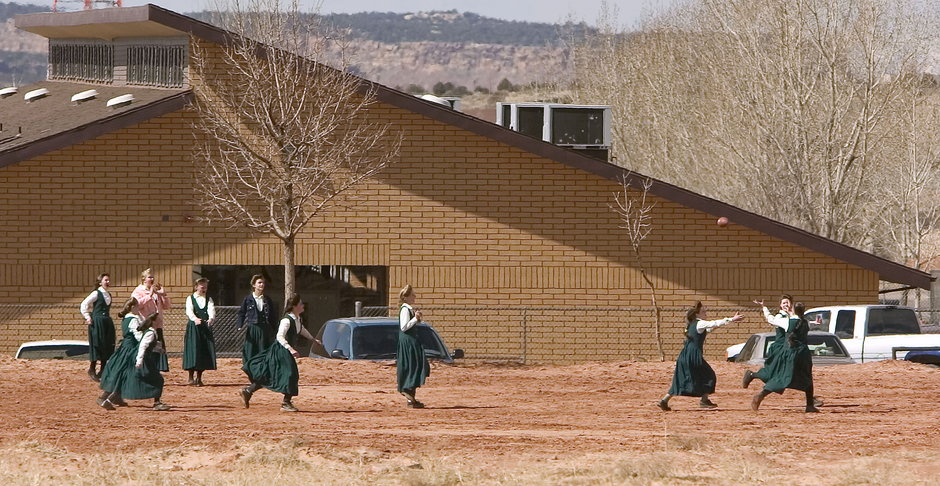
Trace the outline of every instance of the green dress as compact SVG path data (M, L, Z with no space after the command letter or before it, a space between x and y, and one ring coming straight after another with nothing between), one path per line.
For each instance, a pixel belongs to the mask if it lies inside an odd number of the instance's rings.
M138 348L139 343L134 334L129 327L130 322L134 319L134 316L126 316L122 321L121 326L123 338L117 350L111 357L106 364L102 372L100 384L100 388L104 391L110 392L119 391L124 380L125 375L129 368L133 368Z
M687 324L686 342L677 358L672 383L668 393L674 396L687 396L698 397L714 393L716 382L716 374L703 357L703 346L708 332L698 333L697 329L698 319L694 319Z
M247 364L247 373L252 383L263 386L272 391L293 397L298 395L299 372L296 361L289 350L279 342L275 340L264 352L252 358ZM286 334L286 339L289 345L296 348L297 326L295 318L289 314L284 317L289 320L290 325Z
M115 329L113 321L110 315L110 306L106 301L103 294L99 288L98 294L91 313L91 322L88 326L89 356L89 361L99 361L106 362L115 351Z
M398 335L397 360L396 358L398 391L413 390L423 385L430 372L430 366L418 336L417 325L406 331L400 331ZM414 318L414 312L408 307L409 319Z
M126 399L138 399L159 398L162 394L164 379L160 372L161 357L165 354L154 350L155 345L159 342L154 329L150 328L146 330L143 336L153 333L155 338L149 345L144 355L142 367L136 369L136 349L132 360L128 364L125 380L121 387L121 396ZM144 339L142 336L141 345Z
M766 352L764 364L762 368L753 374L754 378L760 379L766 383L771 376L769 367L777 355L783 347L786 339L786 331L779 327L775 327L775 337L773 342L768 347ZM777 314L777 317L787 317L787 314L781 312Z
M198 325L192 320L188 321L184 337L183 369L189 371L216 370L216 358L214 338L212 330L207 323L209 319L208 310L208 297L204 308L200 308L195 295L190 295L193 311L196 317L202 319L203 323Z
M249 363L256 357L264 354L274 341L271 336L268 330L268 313L272 310L265 306L265 308L259 312L259 322L247 326L242 352L242 360L243 364L242 369L249 377L251 376Z
M780 350L769 367L769 378L765 383L764 390L769 392L782 393L787 388L804 391L808 391L813 387L812 374L812 354L807 345L807 338L809 326L805 319L791 318Z

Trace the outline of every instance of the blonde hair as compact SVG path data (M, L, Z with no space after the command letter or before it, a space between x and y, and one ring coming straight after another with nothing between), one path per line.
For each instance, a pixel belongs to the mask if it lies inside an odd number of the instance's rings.
M152 276L153 272L151 268L147 268L141 272L141 282L143 282L148 276Z
M210 279L204 278L199 278L194 282L193 289L194 291L200 284L204 283L208 286L209 280Z
M410 284L406 284L401 290L399 293L399 299L400 303L403 303L405 298L406 297L413 294L414 292L413 288Z

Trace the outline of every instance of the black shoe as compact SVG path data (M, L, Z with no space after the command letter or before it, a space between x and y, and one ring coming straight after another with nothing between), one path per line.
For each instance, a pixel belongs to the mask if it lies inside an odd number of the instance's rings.
M664 399L662 399L656 403L661 410L666 411L671 411L671 409L668 404L668 400Z
M104 400L99 399L98 402L99 405L107 410L111 411L115 410L115 408L111 401L106 399Z
M819 413L819 410L814 406L808 406L805 408L805 412L808 413Z
M408 407L413 408L419 408L417 409L425 408L425 406L422 402L415 400L408 403Z
M115 398L113 399L109 399L110 402L114 405L118 407L125 407L129 406L129 404L121 398Z
M714 403L707 399L703 398L700 402L700 408L711 409L717 408L717 404Z
M244 406L245 409L249 408L249 406L250 400L252 396L252 392L249 391L247 387L241 390L240 393Z
M197 379L195 382L195 386L199 387L203 387L204 385L204 384L201 379Z
M88 375L92 381L99 382L100 382L100 375L97 374L94 369L89 369L88 371Z
M290 402L283 402L281 406L281 411L290 412L298 412L298 409Z
M754 378L754 374L751 370L746 370L743 377L742 383L742 387L746 389Z

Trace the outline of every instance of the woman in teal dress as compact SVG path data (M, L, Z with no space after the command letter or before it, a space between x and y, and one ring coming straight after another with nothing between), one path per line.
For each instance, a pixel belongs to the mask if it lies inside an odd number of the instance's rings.
M100 387L103 392L97 400L98 405L113 411L115 406L124 406L128 405L120 396L120 389L126 375L126 372L137 353L139 342L133 332L139 325L139 320L135 313L137 305L136 299L132 298L125 303L123 310L118 314L122 319L121 326L123 338L117 350L112 356L103 370L100 381Z
M406 397L408 406L412 408L424 408L424 404L416 399L416 389L423 385L430 372L430 366L419 338L417 326L422 320L422 312L413 308L417 296L411 285L406 285L400 292L400 310L399 317L400 331L398 335L398 342L396 362L398 391Z
M805 406L805 412L819 412L814 403L813 394L814 390L812 374L812 354L807 345L807 338L809 327L808 323L804 317L805 307L802 303L795 303L794 308L795 315L788 318L775 318L772 323L786 331L783 345L773 361L768 367L768 378L765 383L764 389L754 395L751 405L753 410L758 410L765 397L771 393L782 394L786 388L804 391L806 399Z
M205 278L199 278L194 285L194 293L186 300L186 314L189 318L184 337L184 348L182 366L189 374L189 385L203 386L202 377L204 370L216 370L216 358L214 337L211 326L215 317L214 301L206 295L209 280Z
M107 362L115 350L115 330L114 323L110 315L111 296L108 290L110 283L110 277L108 273L103 273L98 276L96 283L97 288L87 297L83 301L80 306L80 311L83 316L88 327L89 355L90 364L87 375L94 381L99 381ZM100 361L100 368L96 369L96 365Z
M686 339L683 348L678 356L671 386L668 392L657 404L662 411L670 411L669 400L674 396L683 396L700 397L700 408L714 408L718 406L709 400L709 395L715 392L716 374L710 366L704 359L703 352L703 346L708 333L712 330L725 324L743 319L743 315L737 314L733 317L710 321L705 320L707 313L701 302L697 302L687 313Z
M304 305L299 295L295 294L286 302L285 315L280 321L275 340L264 352L252 358L244 368L251 382L249 386L242 389L240 393L245 408L249 408L252 394L263 387L284 395L281 410L287 412L295 412L299 410L292 404L292 398L298 394L299 373L296 360L300 355L296 348L298 335L313 340L313 336L303 327L299 316L304 310Z
M154 398L154 410L169 410L168 406L159 401L162 391L163 379L159 372L159 357L152 347L160 345L154 342L157 338L151 326L156 314L144 319L137 314L139 305L135 298L130 298L119 315L122 319L123 339L119 348L109 361L102 375L100 387L103 391L98 400L98 405L113 411L115 406L127 406L124 396L130 399ZM143 353L148 368L137 367L138 359Z
M770 378L770 365L783 346L785 338L785 329L773 325L775 332L775 338L765 352L765 358L763 367L755 373L750 370L746 370L742 382L742 387L747 388L752 380L756 378L764 382ZM764 306L764 316L768 323L773 323L773 319L778 318L789 318L791 312L792 302L792 297L788 294L782 294L780 301L780 306L777 313L771 314ZM759 304L762 302L755 300L754 303Z

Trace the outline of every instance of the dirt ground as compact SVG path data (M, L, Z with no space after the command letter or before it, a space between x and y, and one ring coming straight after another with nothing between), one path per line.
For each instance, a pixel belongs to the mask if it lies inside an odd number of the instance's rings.
M815 369L816 391L826 401L819 414L803 414L801 392L768 396L759 412L750 411L749 400L760 382L745 390L739 385L744 366L732 363L712 363L718 375L717 410L701 410L694 398L674 397L672 412L662 412L653 404L669 386L674 363L621 362L558 366L519 366L483 363L454 365L434 364L428 383L418 392L428 409L408 409L394 387L395 371L393 364L302 359L300 396L293 401L302 412L294 414L279 412L280 395L264 390L257 392L249 410L242 407L237 391L245 382L237 359L220 359L219 370L205 372L206 387L188 387L179 360L172 360L163 399L174 407L170 412L151 412L148 401L134 401L130 407L109 412L95 405L97 387L85 374L85 361L29 361L0 357L0 442L7 444L25 440L48 442L75 452L96 451L104 444L121 449L145 442L161 447L196 446L221 449L237 440L299 438L312 448L363 448L383 451L446 450L449 454L488 460L511 454L544 455L605 452L656 451L668 437L692 437L705 441L754 441L773 445L774 450L793 454L826 452L827 457L898 450L931 450L940 436L940 370L916 364L889 361Z

